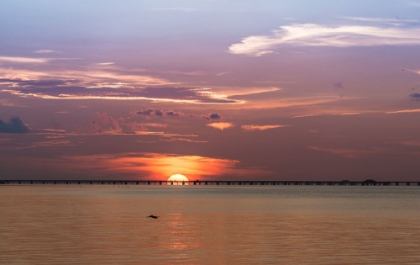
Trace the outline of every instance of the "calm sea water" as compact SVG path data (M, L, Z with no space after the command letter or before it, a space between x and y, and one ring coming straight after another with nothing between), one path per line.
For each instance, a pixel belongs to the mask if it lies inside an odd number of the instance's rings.
M106 186L5 186L0 186L0 264L335 264L420 264L420 187L385 187L255 186L249 187L239 186L183 186ZM144 218L150 214L159 215L159 219Z

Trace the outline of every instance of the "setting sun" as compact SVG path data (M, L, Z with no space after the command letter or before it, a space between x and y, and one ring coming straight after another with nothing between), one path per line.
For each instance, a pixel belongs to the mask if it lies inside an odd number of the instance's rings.
M175 174L171 176L168 179L168 181L181 182L187 182L189 181L188 178L181 174Z

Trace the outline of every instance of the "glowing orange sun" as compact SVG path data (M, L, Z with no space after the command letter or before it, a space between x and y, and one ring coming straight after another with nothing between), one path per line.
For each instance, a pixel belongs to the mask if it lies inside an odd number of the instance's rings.
M167 181L183 182L187 182L189 181L188 178L181 174L175 174L171 176L170 176Z

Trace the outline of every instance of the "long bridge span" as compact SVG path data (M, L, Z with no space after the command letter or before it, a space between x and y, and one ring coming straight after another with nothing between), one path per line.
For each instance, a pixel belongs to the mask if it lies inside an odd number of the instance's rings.
M206 180L184 181L153 180L45 180L39 179L41 180L0 180L0 185L196 185L224 185L247 186L260 185L258 186L279 185L294 185L317 186L420 186L420 182L410 181L377 181L370 179L363 181L351 181L347 180L337 181L287 181L283 180L279 181L243 180L245 181L237 180L230 181L228 180Z

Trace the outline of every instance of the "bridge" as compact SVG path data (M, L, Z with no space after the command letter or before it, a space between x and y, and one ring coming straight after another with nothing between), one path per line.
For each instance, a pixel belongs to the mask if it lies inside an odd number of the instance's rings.
M267 186L280 185L284 186L293 185L316 186L420 186L420 182L408 181L377 181L370 179L363 181L351 181L347 180L337 181L298 181L294 180L287 181L283 180L279 181L243 180L245 181L237 180L206 180L184 181L151 180L0 180L0 185L76 185L193 185L197 186L204 185L221 185L244 186L252 186L256 185L261 186Z

